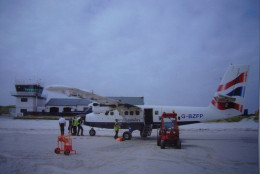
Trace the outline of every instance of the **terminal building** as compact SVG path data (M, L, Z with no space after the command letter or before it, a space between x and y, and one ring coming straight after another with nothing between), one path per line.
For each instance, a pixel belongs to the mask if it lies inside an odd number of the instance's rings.
M51 98L47 103L47 96L42 94L44 88L42 84L38 83L34 83L22 82L15 82L15 87L16 91L12 92L12 96L16 97L16 107L15 111L14 116L33 115L75 115L89 112L89 104L93 102L86 99L64 98ZM144 105L144 97L108 97L110 98L134 105Z
M16 91L11 93L13 95L12 96L16 97L16 106L15 115L17 116L21 116L25 113L30 112L34 112L36 113L45 111L45 106L47 97L46 96L42 94L44 88L43 87L40 83L34 83L22 81L17 81L15 85L15 87Z

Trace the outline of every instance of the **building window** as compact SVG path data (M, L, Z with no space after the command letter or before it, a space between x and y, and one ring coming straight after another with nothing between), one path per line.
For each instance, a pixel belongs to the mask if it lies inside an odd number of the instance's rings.
M21 98L21 102L28 102L28 99L26 98Z
M114 112L111 111L110 114L111 116L114 115Z
M63 107L63 112L71 112L71 108L69 107L65 107L64 109Z
M26 113L27 111L27 109L21 109L20 112L22 113Z
M134 112L132 111L130 111L130 115L134 115Z
M135 113L136 115L140 115L140 112L139 111L135 111Z
M155 115L158 115L159 113L159 111L155 111Z
M57 107L51 107L50 110L51 113L58 113L59 112L59 108Z
M128 115L128 111L125 111L124 115Z

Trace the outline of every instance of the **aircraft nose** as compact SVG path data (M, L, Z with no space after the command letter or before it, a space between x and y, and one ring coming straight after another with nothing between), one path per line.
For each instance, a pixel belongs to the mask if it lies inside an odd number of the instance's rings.
M91 114L86 114L85 119L85 124L89 126L91 119Z

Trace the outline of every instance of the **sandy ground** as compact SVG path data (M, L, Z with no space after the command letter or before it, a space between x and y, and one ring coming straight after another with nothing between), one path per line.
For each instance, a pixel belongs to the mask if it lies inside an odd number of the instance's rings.
M134 131L132 140L128 141L119 142L113 139L114 130L101 129L97 130L97 136L91 138L87 133L89 127L84 127L86 136L82 136L72 137L73 143L73 149L77 150L77 154L72 153L68 156L61 154L55 154L54 150L57 146L57 137L59 134L59 130L57 121L35 120L14 120L7 117L0 117L0 145L1 149L0 158L0 174L24 173L28 174L35 173L45 174L60 173L119 173L131 173L136 174L150 173L148 174L159 173L169 174L176 173L207 173L211 174L224 173L230 174L234 173L239 174L243 174L248 173L253 174L258 172L258 124L251 121L245 121L241 123L208 123L185 126L181 127L182 149L169 148L162 150L156 144L156 130L154 130L152 136L148 138L141 138L138 131ZM120 130L120 136L124 131Z

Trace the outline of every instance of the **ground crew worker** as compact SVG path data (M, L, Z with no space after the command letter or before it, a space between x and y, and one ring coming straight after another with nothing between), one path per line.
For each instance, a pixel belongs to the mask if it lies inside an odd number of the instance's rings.
M118 138L119 126L118 119L115 119L114 130L115 130L115 134L114 138L117 139Z
M59 122L61 134L62 137L64 134L64 128L66 125L66 121L63 117L62 115L60 119L59 118Z
M69 124L68 129L69 133L73 134L72 133L72 129L73 121L71 117L69 120Z
M81 117L78 121L78 129L77 136L79 136L79 132L81 131L81 136L83 136L83 131L82 122L83 122Z
M77 132L78 120L75 116L73 122L73 135L77 135Z

